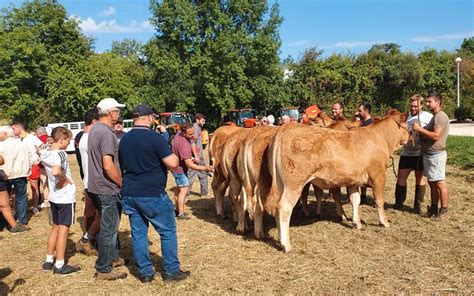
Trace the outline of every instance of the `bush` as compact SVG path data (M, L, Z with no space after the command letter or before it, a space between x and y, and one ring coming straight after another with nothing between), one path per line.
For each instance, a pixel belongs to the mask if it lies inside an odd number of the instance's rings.
M461 106L456 108L454 114L457 121L464 121L467 119L471 119L473 118L472 113L472 109L468 106Z

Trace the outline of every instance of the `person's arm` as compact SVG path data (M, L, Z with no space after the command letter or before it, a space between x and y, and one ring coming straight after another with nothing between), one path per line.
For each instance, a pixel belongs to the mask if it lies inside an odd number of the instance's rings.
M195 164L193 160L191 159L185 159L186 166L191 169L199 171L212 171L212 167L210 166L203 166Z
M196 163L200 163L200 161L198 149L196 143L196 141L195 141L191 144L191 148L194 158L194 162Z
M112 155L107 154L102 157L104 170L109 179L113 181L117 186L121 188L122 186L122 178L120 173L117 167L115 166Z
M413 130L418 132L423 135L423 136L435 141L439 140L442 136L444 129L445 128L435 128L434 131L430 131L423 128L422 128L418 122L415 122L413 125Z
M172 154L162 159L163 162L167 168L171 170L172 169L176 168L179 164L179 160L177 156L174 154Z
M68 179L60 165L55 165L53 166L52 167L52 173L53 175L56 179L56 188L59 189L63 188L64 187L68 184L71 183Z

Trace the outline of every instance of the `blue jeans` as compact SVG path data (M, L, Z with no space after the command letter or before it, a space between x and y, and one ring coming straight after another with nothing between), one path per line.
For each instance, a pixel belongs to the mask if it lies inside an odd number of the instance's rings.
M27 197L26 192L27 178L25 177L20 177L22 178L10 179L9 179L7 183L7 187L9 187L13 184L13 191L15 192L16 196L16 219L22 224L27 224L26 210L27 206Z
M100 231L97 239L98 243L98 257L95 264L96 272L107 273L112 272L112 261L119 259L119 246L120 248L118 233L121 211L121 203L119 194L111 195L100 195L99 193L98 197L101 214Z
M180 263L178 257L177 244L176 225L174 213L174 206L166 193L160 195L155 197L136 197L124 196L122 201L125 214L129 215L132 237L133 254L139 269L139 273L142 277L154 275L155 272L149 255L148 240L148 227L150 222L159 234L161 239L162 258L164 274L172 276L180 270Z

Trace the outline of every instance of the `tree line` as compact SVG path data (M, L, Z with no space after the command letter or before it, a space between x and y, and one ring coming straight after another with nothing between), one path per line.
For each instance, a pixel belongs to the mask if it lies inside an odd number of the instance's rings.
M410 96L416 92L425 95L432 90L440 92L445 99L444 108L450 116L454 116L456 96L456 57L461 56L462 103L472 114L474 91L474 38L465 39L457 51L441 51L426 49L419 53L403 52L398 44L376 44L364 54L335 54L327 56L317 48L307 48L297 60L290 57L283 61L279 59L280 46L279 27L283 20L277 3L271 6L264 0L228 1L162 1L154 0L150 2L151 22L156 31L154 37L144 44L132 39L113 42L110 50L103 53L94 53L94 40L84 35L75 19L69 17L64 7L56 0L35 0L16 7L3 8L0 18L0 118L22 120L31 128L53 122L82 120L84 113L104 97L112 97L127 104L124 117L128 117L133 106L139 103L146 103L160 111L181 111L206 114L213 125L228 109L248 107L255 108L260 114L273 113L279 108L291 106L306 107L315 103L328 111L332 101L343 101L349 110L355 110L361 101L371 102L377 114L391 107L405 110ZM291 74L284 77L285 70Z

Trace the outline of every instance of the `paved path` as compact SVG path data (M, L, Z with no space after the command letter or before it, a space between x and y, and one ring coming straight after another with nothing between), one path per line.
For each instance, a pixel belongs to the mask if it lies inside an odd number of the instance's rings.
M450 124L449 135L465 136L469 136L474 137L474 122L466 123L459 123L451 122Z

